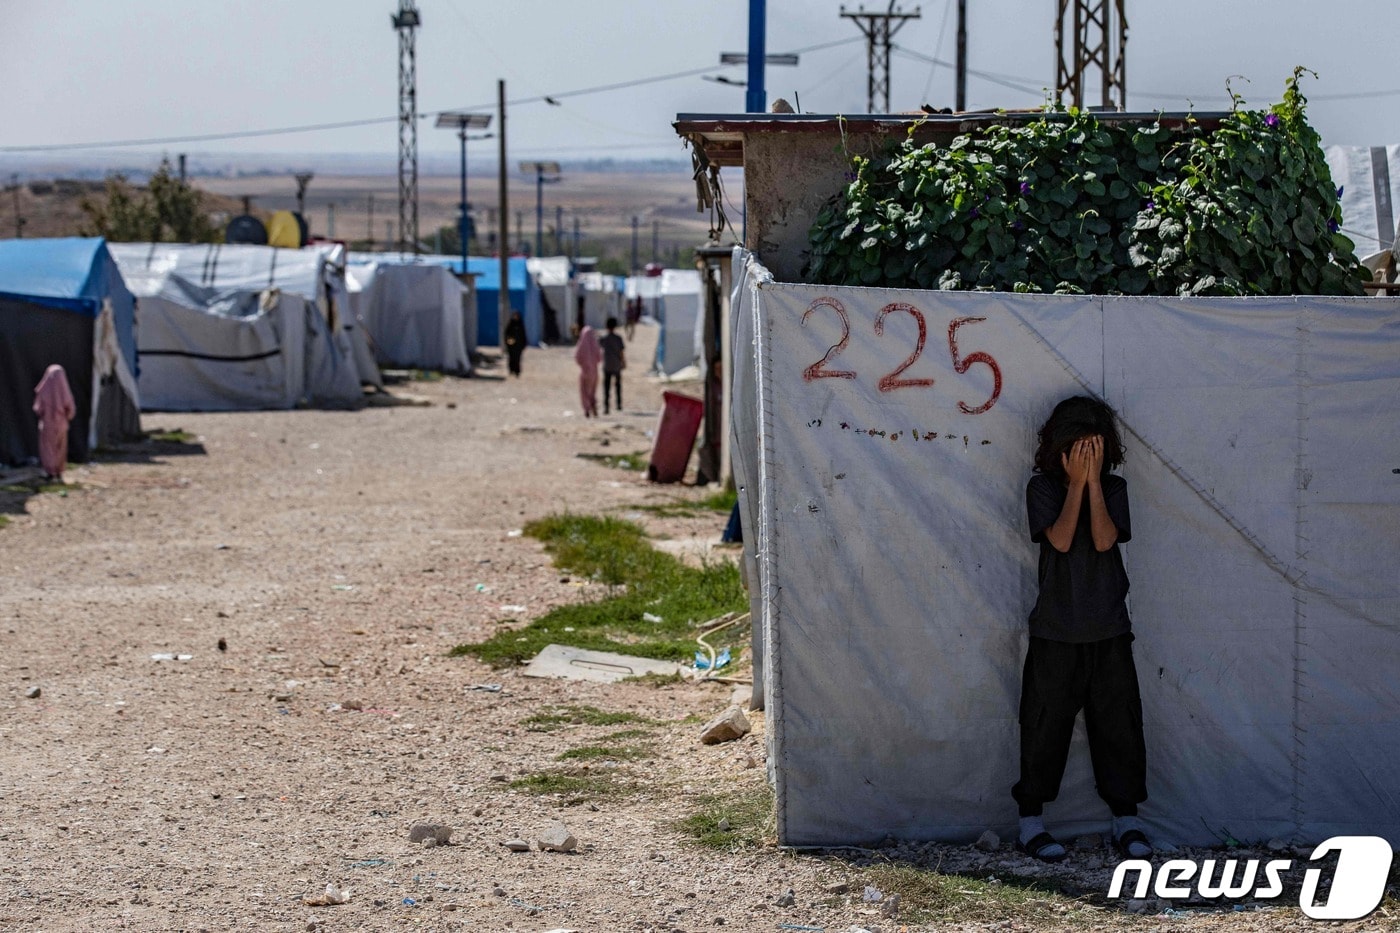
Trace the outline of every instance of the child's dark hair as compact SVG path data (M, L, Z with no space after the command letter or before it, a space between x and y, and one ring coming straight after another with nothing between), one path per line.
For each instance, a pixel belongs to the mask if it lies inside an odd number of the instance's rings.
M618 325L618 321L616 317L607 317L605 325L606 329L611 330L615 329Z
M1123 447L1113 410L1103 402L1087 396L1073 396L1057 404L1049 418L1038 431L1038 445L1034 460L1034 471L1061 478L1066 474L1060 457L1078 440L1088 435L1100 435L1103 439L1103 471L1105 475L1123 462Z

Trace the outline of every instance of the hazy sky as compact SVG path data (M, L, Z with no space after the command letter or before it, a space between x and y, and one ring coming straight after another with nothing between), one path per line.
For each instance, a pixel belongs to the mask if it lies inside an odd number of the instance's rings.
M380 118L386 122L349 128L237 139L173 142L121 150L128 165L164 152L303 153L313 169L319 153L397 153L397 37L389 22L398 0L0 0L0 159L22 147L205 135ZM570 92L691 70L743 80L744 68L718 66L720 52L746 50L748 0L682 3L677 0L418 0L423 23L417 38L419 112L473 107L494 111L497 78L507 80L510 158L684 156L670 124L678 112L736 112L744 110L744 89L689 76L597 93ZM1293 65L1307 65L1321 76L1305 85L1312 120L1328 144L1371 145L1400 142L1400 75L1393 67L1394 5L1373 0L1128 0L1128 103L1131 109L1226 109L1225 78L1238 74L1250 79L1234 83L1254 105L1275 102ZM768 0L768 52L790 51L845 40L844 44L802 53L800 66L767 69L768 101L783 95L807 112L854 113L866 111L865 43L836 0ZM1055 0L969 0L969 68L970 108L1036 106L1055 77ZM892 110L953 104L953 71L926 59L954 60L956 0L927 0L900 6L923 13L897 33L892 76ZM420 153L455 155L456 135L420 122ZM474 158L491 159L495 141L474 143ZM556 96L559 107L536 99Z

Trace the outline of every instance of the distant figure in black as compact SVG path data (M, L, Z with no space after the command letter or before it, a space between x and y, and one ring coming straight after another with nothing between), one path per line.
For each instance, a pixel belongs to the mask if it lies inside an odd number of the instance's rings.
M505 346L508 358L509 372L518 378L521 374L522 357L526 346L527 338L524 322L520 312L513 311L506 325L504 334Z
M1141 701L1131 645L1134 638L1125 600L1129 586L1119 546L1132 538L1126 480L1110 472L1123 462L1123 450L1113 411L1101 401L1080 395L1060 402L1039 431L1034 470L1026 491L1030 538L1039 545L1038 598L1029 618L1030 636L1023 677L1019 717L1021 732L1020 778L1011 791L1021 815L1017 848L1042 861L1063 860L1067 850L1044 829L1043 806L1058 796L1077 715L1083 709L1097 791L1113 813L1112 839L1124 858L1145 859L1153 854L1136 806L1146 800L1146 758Z

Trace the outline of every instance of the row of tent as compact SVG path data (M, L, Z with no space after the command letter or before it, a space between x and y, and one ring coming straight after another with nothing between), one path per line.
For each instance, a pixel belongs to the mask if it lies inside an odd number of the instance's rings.
M0 240L0 463L23 463L37 452L37 425L31 410L33 389L50 363L63 365L80 410L70 429L70 455L81 462L96 447L139 434L139 412L285 409L300 405L332 407L360 405L364 386L382 387L381 365L471 374L476 349L500 344L499 259L470 257L463 277L460 258L349 252L339 244L319 244L296 250L252 245L108 243L99 238ZM645 295L652 316L669 324L661 343L672 348L691 346L697 284L688 298L682 275L668 292L648 279L629 280L592 273L570 277L567 258L509 259L507 290L511 308L523 315L530 344L569 342L579 316L600 330L608 317L623 318L626 296ZM673 374L686 353L658 353L658 370Z

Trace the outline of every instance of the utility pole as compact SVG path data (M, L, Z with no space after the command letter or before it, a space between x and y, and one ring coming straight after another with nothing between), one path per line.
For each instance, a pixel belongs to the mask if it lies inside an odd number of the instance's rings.
M766 31L766 0L749 0L748 48L746 102L746 111L752 113L761 113L766 111L765 65Z
M580 227L580 219L576 213L573 218L573 242L572 255L571 259L576 262L580 255L581 236Z
M314 173L309 172L296 173L294 176L297 188L296 198L297 208L297 213L305 218L305 194L310 182L314 178Z
M957 45L955 102L955 112L966 112L967 41L966 17L967 11L967 0L958 0Z
M635 276L638 271L638 232L639 220L638 216L634 214L631 219L632 236L631 247L631 274Z
M185 153L178 154L178 170L179 180L182 185L186 184L187 180L187 162Z
M504 347L503 330L510 314L509 281L509 211L508 194L506 104L505 81L501 78L498 82L498 112L497 116L498 148L499 247L499 277L496 345Z
M867 39L868 73L868 113L890 112L890 54L892 37L908 20L920 18L920 11L916 7L911 14L896 9L896 0L891 0L888 10L882 13L865 11L863 5L855 12L848 12L843 5L840 11L840 17L851 19ZM876 106L882 97L883 109L877 111Z
M20 193L19 177L18 173L12 173L11 178L11 190L13 195L15 222L15 238L22 238L23 234L22 232L27 220L20 215Z
M401 251L406 243L411 243L411 249L415 254L419 251L418 204L417 112L416 103L416 59L415 42L416 30L421 24L421 18L413 0L400 0L399 12L390 18L399 38L399 163L399 241Z
M1098 106L1107 110L1126 110L1126 58L1127 26L1124 0L1057 0L1056 42L1058 65L1056 85L1056 102L1080 107L1095 106L1088 99L1090 89L1086 85L1087 72L1097 68L1103 83Z

